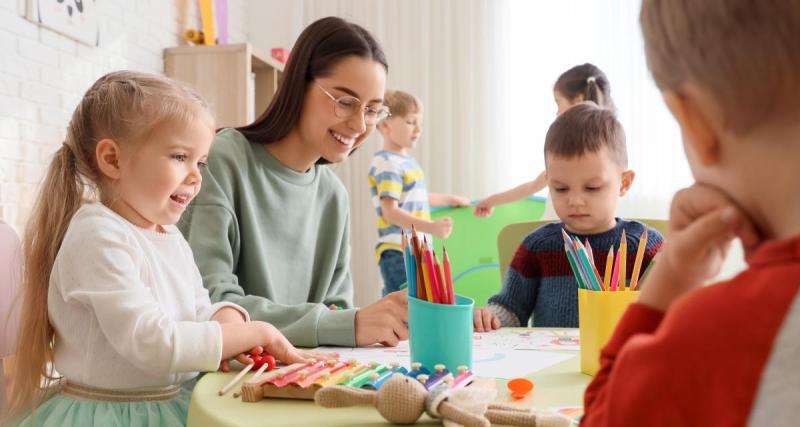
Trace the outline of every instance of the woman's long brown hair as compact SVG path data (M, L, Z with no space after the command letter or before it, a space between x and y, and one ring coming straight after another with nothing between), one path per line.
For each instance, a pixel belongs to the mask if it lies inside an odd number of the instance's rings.
M282 80L272 100L264 113L251 124L237 128L249 141L265 144L273 143L282 139L295 127L300 118L308 84L317 78L328 74L339 60L351 55L376 60L388 73L388 66L384 53L379 45L369 32L360 26L336 17L327 17L313 22L301 33L292 50L285 68ZM328 162L321 158L317 163L323 164Z

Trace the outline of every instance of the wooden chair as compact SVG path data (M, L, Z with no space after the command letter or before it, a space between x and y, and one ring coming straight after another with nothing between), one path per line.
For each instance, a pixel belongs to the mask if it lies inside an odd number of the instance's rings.
M542 226L553 221L549 220L532 221L509 224L500 231L497 238L499 271L501 276L501 283L504 283L505 275L512 260L519 246L527 235ZM655 229L665 236L667 235L668 220L642 219L635 219Z
M15 353L18 323L18 311L13 311L21 277L21 250L20 241L13 229L4 223L0 222L0 414L2 414L6 404L6 386L5 375L3 366L7 359Z

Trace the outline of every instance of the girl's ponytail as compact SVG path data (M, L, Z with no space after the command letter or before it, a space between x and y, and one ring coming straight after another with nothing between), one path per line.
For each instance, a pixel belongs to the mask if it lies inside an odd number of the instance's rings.
M591 76L586 79L586 88L584 94L584 101L591 101L600 106L604 106L605 102L603 93L595 76Z
M573 103L583 101L591 101L599 106L610 110L615 111L615 107L611 95L611 90L609 81L604 72L594 65L589 63L585 63L571 68L560 75L555 84L554 90L558 92L565 98L572 101Z
M13 375L8 414L10 419L19 416L39 403L44 396L45 390L42 386L42 376L49 384L53 379L53 344L54 330L48 319L47 299L51 271L57 254L71 218L81 205L83 196L83 184L77 170L76 157L66 141L55 155L51 162L26 227L23 241L24 267L21 291L20 330L17 340L17 355Z

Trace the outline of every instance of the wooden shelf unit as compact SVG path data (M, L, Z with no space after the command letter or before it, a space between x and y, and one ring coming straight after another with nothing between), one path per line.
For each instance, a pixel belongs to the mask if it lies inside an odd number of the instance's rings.
M184 46L164 49L165 75L190 85L209 102L215 115L217 127L229 127L246 125L262 114L275 93L284 64L269 56L264 55L248 43L208 46Z

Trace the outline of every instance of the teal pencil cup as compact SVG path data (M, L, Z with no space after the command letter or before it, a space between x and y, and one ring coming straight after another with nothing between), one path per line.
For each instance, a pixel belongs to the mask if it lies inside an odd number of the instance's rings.
M456 295L456 304L437 304L412 297L408 297L410 359L411 363L418 362L433 372L434 368L437 364L443 364L449 370L454 372L462 365L472 369L473 320L474 300L460 295Z

